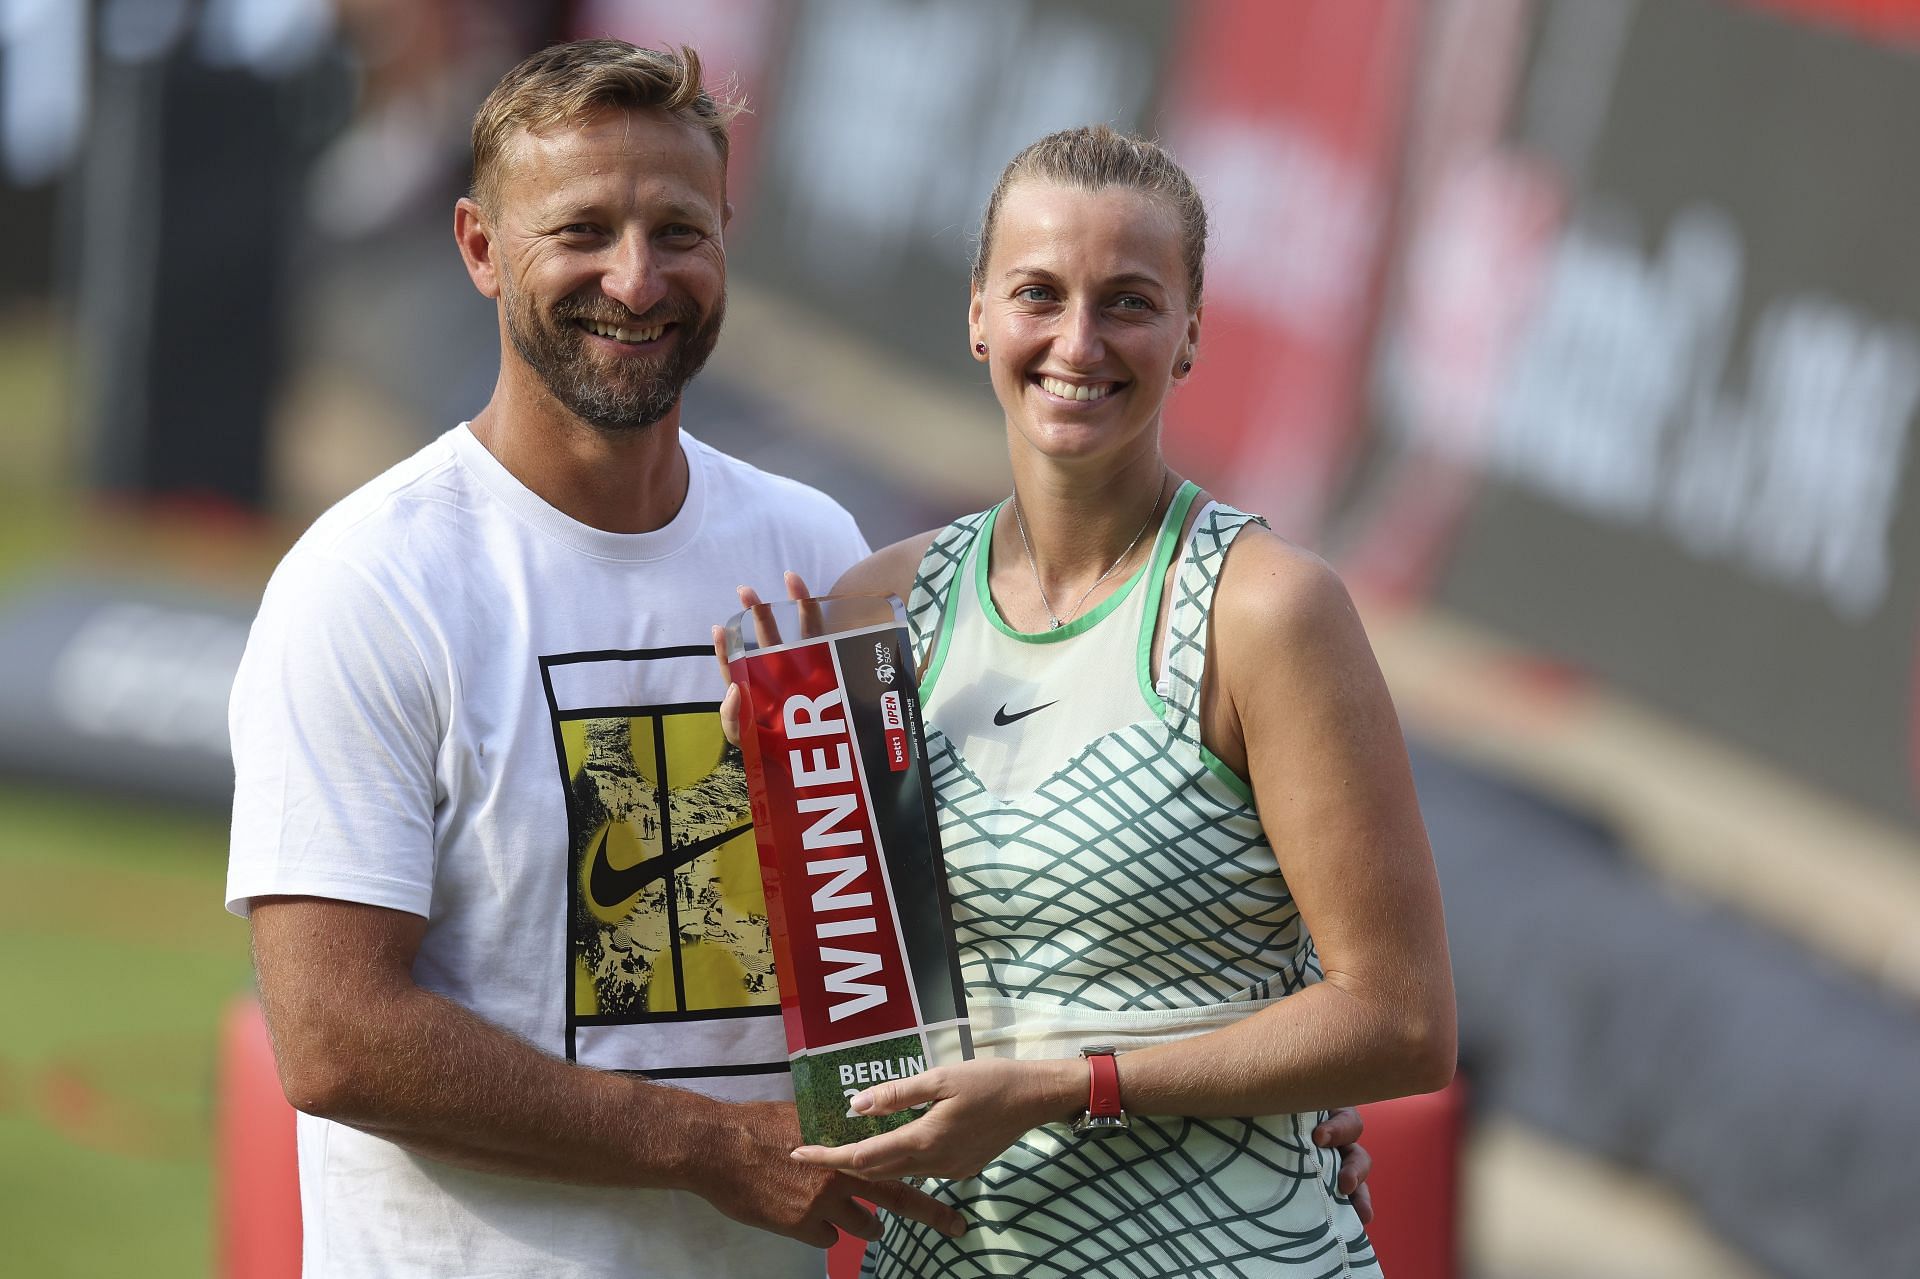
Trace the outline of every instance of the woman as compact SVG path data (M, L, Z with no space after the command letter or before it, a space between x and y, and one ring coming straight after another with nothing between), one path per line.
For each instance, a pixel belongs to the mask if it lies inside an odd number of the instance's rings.
M969 337L1005 412L1015 491L1001 506L879 551L834 587L907 597L977 1059L866 1090L852 1104L874 1114L927 1105L911 1125L845 1148L802 1147L794 1158L875 1178L931 1175L974 1227L956 1240L893 1217L865 1260L867 1275L1341 1275L1378 1273L1361 1224L1309 1134L1331 1106L1440 1088L1454 1070L1454 1012L1439 893L1394 713L1349 598L1327 566L1168 471L1159 439L1166 398L1190 376L1201 336L1205 212L1188 176L1156 145L1097 126L1047 136L1009 163L987 207L973 274ZM1073 1132L1092 1124L1128 1128L1104 1139Z

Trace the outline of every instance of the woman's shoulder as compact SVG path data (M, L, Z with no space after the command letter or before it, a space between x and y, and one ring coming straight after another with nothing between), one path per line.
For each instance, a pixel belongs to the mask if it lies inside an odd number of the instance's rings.
M921 561L941 530L937 529L910 536L877 550L848 570L834 586L834 593L892 593L905 600L910 595Z
M1215 644L1220 655L1230 661L1236 655L1259 654L1264 662L1280 652L1295 653L1365 642L1352 596L1336 571L1324 559L1258 523L1248 523L1235 538L1220 575L1212 610Z

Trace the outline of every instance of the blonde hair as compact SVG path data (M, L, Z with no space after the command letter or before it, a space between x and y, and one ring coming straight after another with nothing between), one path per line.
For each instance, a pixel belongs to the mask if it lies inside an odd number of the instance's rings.
M603 109L657 109L704 130L714 142L724 169L729 153L729 124L745 105L725 95L717 96L702 84L701 61L695 49L682 44L677 52L644 49L616 39L592 39L550 46L526 58L506 74L482 103L472 123L472 197L491 210L498 195L502 157L513 134L520 129L534 132L578 122Z
M1006 193L1019 182L1033 177L1089 191L1119 186L1165 200L1178 219L1182 238L1182 255L1188 278L1190 310L1200 307L1203 291L1207 220L1205 206L1191 178L1163 147L1149 139L1120 133L1103 123L1054 132L1030 144L1006 164L988 200L972 265L972 282L976 289L982 286L999 214Z

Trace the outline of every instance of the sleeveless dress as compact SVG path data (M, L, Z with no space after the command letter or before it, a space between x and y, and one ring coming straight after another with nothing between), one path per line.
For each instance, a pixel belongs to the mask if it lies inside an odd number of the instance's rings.
M1168 511L1147 567L1089 614L1052 633L1021 635L1001 621L986 588L986 557L999 507L958 521L939 533L921 561L909 605L910 634L927 667L922 683L927 740L974 1043L982 1056L1071 1057L1084 1045L1114 1044L1121 1053L1228 1025L1321 978L1316 954L1253 809L1250 788L1201 744L1199 706L1210 604L1227 549L1252 516L1210 503L1187 537L1169 614L1161 680L1149 674L1155 618L1196 486L1184 484ZM866 1279L1018 1275L1041 1279L1168 1279L1172 1276L1378 1279L1379 1267L1355 1212L1334 1186L1338 1159L1310 1142L1324 1111L1226 1120L1131 1114L1130 1133L1077 1140L1064 1122L1032 1130L975 1178L927 1182L926 1190L962 1209L971 1229L958 1241L889 1213L863 1264ZM1049 713L1085 722L1080 748L1039 768L992 749L992 738L1041 731ZM1094 687L1076 710L1068 691ZM1121 660L1092 661L1100 648Z

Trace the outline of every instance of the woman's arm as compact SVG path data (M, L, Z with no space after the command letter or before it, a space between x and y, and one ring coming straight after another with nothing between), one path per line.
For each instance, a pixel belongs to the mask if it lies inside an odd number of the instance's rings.
M1350 597L1330 567L1262 529L1249 528L1235 541L1216 597L1202 706L1204 738L1223 762L1250 781L1261 821L1318 953L1325 979L1248 1019L1194 1040L1128 1054L1122 1061L1123 1097L1139 1112L1210 1116L1301 1111L1438 1089L1453 1076L1456 1014L1439 887L1394 708Z
M1213 610L1209 668L1202 701L1204 739L1223 761L1250 780L1263 825L1320 956L1326 979L1226 1028L1119 1057L1122 1101L1134 1113L1220 1117L1308 1111L1436 1089L1452 1077L1455 1047L1453 996L1439 889L1394 711L1350 598L1330 568L1263 530L1247 529L1229 555ZM979 1060L874 1087L853 1102L878 1114L933 1100L925 1116L890 1134L830 1151L808 1148L808 1160L870 1176L971 1174L1034 1124L1075 1116L1085 1105L1087 1069L1082 1062Z
M939 531L935 529L912 536L882 548L849 569L834 585L831 593L893 593L904 601L908 599L921 561Z

